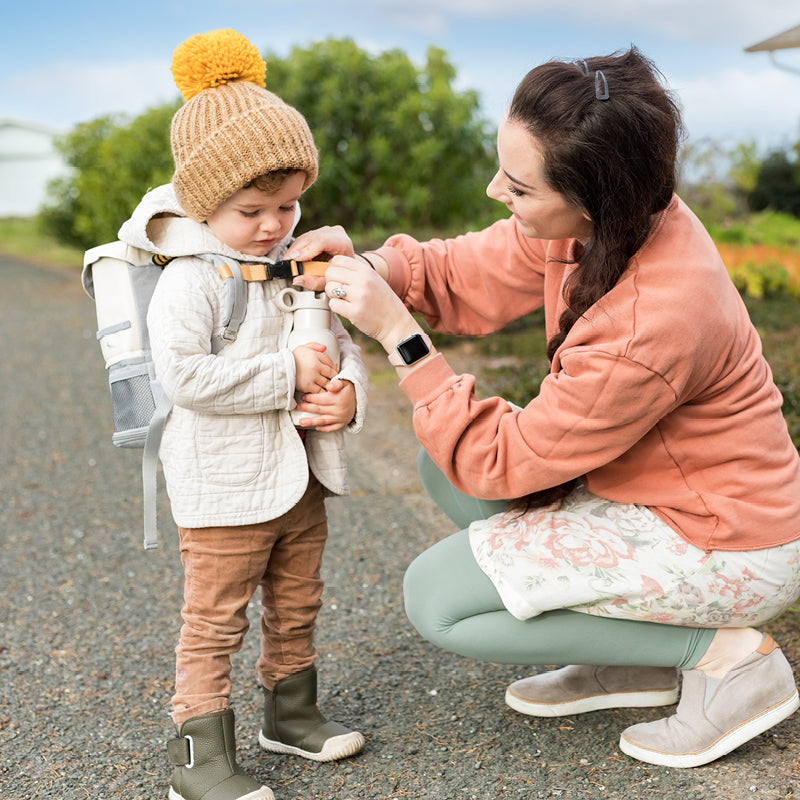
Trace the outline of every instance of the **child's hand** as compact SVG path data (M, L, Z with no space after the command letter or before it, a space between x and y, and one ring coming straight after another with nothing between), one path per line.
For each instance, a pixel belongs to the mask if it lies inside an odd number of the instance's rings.
M311 342L307 344L300 345L292 351L296 368L295 389L302 392L319 392L324 391L338 371L337 367L329 356L325 352L325 346L320 343Z
M341 254L350 256L354 255L353 245L346 232L341 226L327 226L304 233L297 237L287 251L284 257L301 261L308 260L319 260L321 255L325 254L325 261L332 255ZM302 287L308 290L319 291L325 291L325 281L324 277L309 275L303 275L293 278L293 285Z
M316 415L300 421L301 427L312 427L321 432L329 432L338 430L349 424L354 418L356 411L356 393L353 385L349 380L337 379L329 383L326 391L305 394L302 400L297 407L299 411Z
M293 277L293 286L300 287L304 289L316 292L320 292L325 291L326 281L324 276L304 275Z
M343 227L338 226L325 226L299 235L293 242L286 252L284 257L288 259L295 259L299 261L317 259L321 254L354 256L354 250L352 242Z

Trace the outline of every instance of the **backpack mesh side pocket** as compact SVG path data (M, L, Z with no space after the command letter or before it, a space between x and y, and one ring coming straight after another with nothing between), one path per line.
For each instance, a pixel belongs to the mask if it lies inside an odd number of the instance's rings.
M136 363L120 362L109 367L109 382L111 394L114 429L111 442L117 447L140 448L144 446L149 426L155 407L148 364L143 362Z

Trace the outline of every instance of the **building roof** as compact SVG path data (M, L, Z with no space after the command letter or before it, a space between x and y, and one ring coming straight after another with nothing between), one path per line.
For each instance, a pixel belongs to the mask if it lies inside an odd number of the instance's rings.
M745 52L773 51L800 47L800 25L799 25L746 48Z

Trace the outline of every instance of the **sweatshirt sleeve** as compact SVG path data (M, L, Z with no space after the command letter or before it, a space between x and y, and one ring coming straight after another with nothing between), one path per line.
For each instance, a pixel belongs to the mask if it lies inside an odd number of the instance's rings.
M285 348L247 358L224 358L210 353L210 344L214 328L214 291L205 278L207 271L192 269L191 261L175 261L166 268L157 285L149 307L147 321L157 376L172 404L203 413L218 414L251 414L277 410L288 410L293 407L295 374L294 361L290 351Z
M676 393L663 376L613 346L606 349L596 324L575 325L572 338L579 344L561 349L559 368L544 379L537 396L520 411L498 396L479 400L473 374L456 375L440 354L407 375L399 385L414 404L413 419L416 437L451 482L465 493L484 499L513 499L584 475L626 454L676 403ZM422 313L433 329L464 334L486 334L548 302L555 309L570 254L568 242L546 242L521 236L513 219L501 221L483 231L448 240L421 244L406 236L393 236L379 252L389 263L389 283L410 309ZM545 271L549 254L557 264Z
M537 396L520 411L498 396L481 400L475 394L475 379L471 374L455 375L441 354L408 375L400 385L414 405L413 422L420 443L453 484L466 493L482 499L513 499L576 478L616 459L644 436L676 403L675 394L663 378L642 365L621 356L587 351L562 354L562 370L546 377Z
M404 234L391 237L378 252L389 264L389 284L410 310L421 313L432 330L463 335L484 335L498 330L511 321L541 307L544 301L545 243L521 236L513 219L505 219L484 230L445 240L432 240L423 244Z

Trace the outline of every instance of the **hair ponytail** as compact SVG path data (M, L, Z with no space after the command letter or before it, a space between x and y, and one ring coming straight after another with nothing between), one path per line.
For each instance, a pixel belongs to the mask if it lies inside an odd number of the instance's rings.
M544 178L548 185L590 218L593 228L585 245L577 250L575 267L564 286L564 297L567 307L559 319L559 329L549 341L546 352L551 361L577 320L616 285L635 253L642 247L651 229L654 215L667 208L675 189L676 160L682 131L681 114L653 64L634 47L626 52L574 62L548 62L530 71L518 86L508 112L508 120L522 124L537 141L544 154ZM517 502L525 508L540 507L563 499L574 486L575 480L530 495Z

